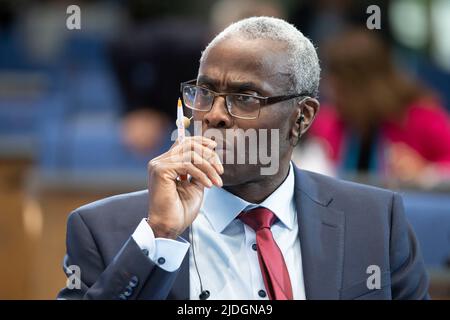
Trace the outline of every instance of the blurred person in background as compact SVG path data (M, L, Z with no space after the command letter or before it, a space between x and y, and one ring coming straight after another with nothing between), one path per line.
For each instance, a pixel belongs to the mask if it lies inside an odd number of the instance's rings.
M113 65L124 99L122 126L122 140L132 151L143 154L147 154L153 149L158 147L168 135L167 131L172 127L175 120L174 112L179 91L179 83L195 74L198 68L201 48L205 46L207 38L206 27L200 23L176 18L167 18L157 21L152 21L127 30L121 38L112 47L112 57Z
M283 12L281 6L273 1L237 0L217 1L211 8L208 22L204 22L193 17L189 19L177 17L173 14L166 17L146 17L142 12L139 1L132 2L129 7L130 13L135 22L134 26L126 30L124 34L112 47L111 55L116 74L125 99L122 124L122 140L133 151L144 155L161 144L166 137L168 128L172 128L175 122L175 109L177 98L179 94L179 84L197 73L201 51L207 44L209 39L232 23L251 16L265 16L283 17ZM152 11L147 13L152 16Z
M339 172L345 173L357 173L381 175L408 183L423 185L433 185L443 179L450 178L450 123L448 117L434 93L419 82L396 68L387 47L379 37L373 32L356 29L351 29L327 43L323 51L323 56L327 72L323 83L330 106L323 106L310 133L316 138L322 139L327 147L329 157Z

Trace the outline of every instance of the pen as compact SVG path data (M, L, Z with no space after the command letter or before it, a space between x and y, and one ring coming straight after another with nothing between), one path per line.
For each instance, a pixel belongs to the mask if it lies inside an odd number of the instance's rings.
M184 119L183 108L182 103L180 98L178 98L177 109L177 123L176 121L177 129L178 141L181 145L185 137L185 130ZM181 182L187 180L187 176L188 175L184 174L179 176Z
M177 111L177 130L179 143L180 143L184 140L185 136L185 131L184 120L183 108L182 103L180 98L178 98Z

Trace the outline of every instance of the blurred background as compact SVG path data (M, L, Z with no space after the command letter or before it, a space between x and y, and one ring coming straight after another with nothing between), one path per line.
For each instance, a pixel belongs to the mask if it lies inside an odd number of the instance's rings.
M282 17L295 25L317 45L323 69L320 98L322 105L320 113L308 134L296 149L293 159L300 167L329 175L397 190L403 194L407 217L415 230L431 277L430 293L434 299L450 299L450 0L314 0L255 1L247 0L174 0L46 1L0 0L0 299L53 299L66 282L61 266L65 250L65 230L68 213L81 205L107 196L146 188L146 164L151 158L167 149L170 144L170 133L174 128L175 104L179 94L179 83L195 78L201 51L214 35L231 23L246 17L262 15ZM77 4L81 9L81 30L67 30L67 6ZM370 4L380 7L381 30L368 30L366 22L373 12L365 13Z

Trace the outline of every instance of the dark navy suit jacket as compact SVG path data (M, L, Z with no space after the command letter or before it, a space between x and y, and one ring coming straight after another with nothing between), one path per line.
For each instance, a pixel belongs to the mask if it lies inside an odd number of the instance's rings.
M399 195L390 191L339 180L295 168L295 193L306 295L306 299L428 299L428 279L417 241L412 230L405 217L402 201ZM154 264L135 242L131 236L137 226L148 213L148 197L147 190L116 196L91 203L76 210L69 216L67 230L67 253L64 259L64 270L69 277L72 273L71 265L79 265L81 273L81 288L75 289L64 288L59 292L58 299L189 299L189 254L186 255L180 268L174 272L167 272ZM366 269L372 264L380 267L381 289L369 289L367 285L368 274ZM188 229L182 236L188 241Z

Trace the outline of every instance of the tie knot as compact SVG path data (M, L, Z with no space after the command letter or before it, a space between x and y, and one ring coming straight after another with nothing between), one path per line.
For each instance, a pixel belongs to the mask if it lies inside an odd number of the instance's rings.
M241 221L250 227L256 232L265 228L270 229L276 219L276 217L274 213L268 209L263 207L258 207L245 212L241 212L238 217Z

